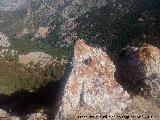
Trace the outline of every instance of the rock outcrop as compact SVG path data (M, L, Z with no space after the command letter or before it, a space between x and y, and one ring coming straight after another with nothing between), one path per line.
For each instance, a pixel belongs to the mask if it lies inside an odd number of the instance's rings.
M80 115L103 115L110 114L112 115L119 114L123 113L124 109L127 107L127 103L130 96L127 92L123 90L122 86L117 82L114 76L115 71L115 67L113 63L109 57L100 49L96 48L86 45L84 41L82 40L78 40L75 45L74 49L74 53L73 62L72 64L73 68L70 74L64 89L64 94L62 95L62 99L58 113L56 116L56 120L69 119L75 119Z
M15 116L12 116L5 111L1 109L0 110L0 120L20 120L20 118Z
M150 45L146 45L148 46L140 47L142 48L129 47L122 50L120 56L120 62L117 64L121 65L119 67L121 72L121 76L125 83L125 84L123 85L128 86L131 88L127 88L136 93L136 94L141 93L146 97L149 97L150 99L154 98L153 99L158 102L156 103L160 102L159 100L160 92L160 49L157 48Z

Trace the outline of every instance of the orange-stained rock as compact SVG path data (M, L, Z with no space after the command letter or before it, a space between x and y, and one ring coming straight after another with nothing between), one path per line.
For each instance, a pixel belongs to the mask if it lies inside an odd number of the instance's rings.
M129 89L137 94L141 93L146 97L152 99L157 102L158 101L160 102L159 98L160 94L160 53L160 49L150 45L149 45L142 47L138 48L132 47L126 48L121 51L119 66L119 68L121 72L122 79L126 82L125 86L130 86L130 88Z
M56 118L57 120L64 119L69 119L70 116L78 115L77 111L83 111L83 115L87 115L89 111L91 113L92 113L92 115L98 114L107 115L105 114L110 114L114 115L116 113L122 113L125 108L126 108L129 97L128 92L124 91L120 84L116 81L116 79L114 75L115 71L115 67L113 63L109 57L100 49L92 47L88 45L82 40L77 40L74 47L74 53L73 62L72 64L73 68L70 74L66 84L65 83L64 93L62 97L62 101L57 115ZM95 114L93 114L93 112L92 112L93 110Z

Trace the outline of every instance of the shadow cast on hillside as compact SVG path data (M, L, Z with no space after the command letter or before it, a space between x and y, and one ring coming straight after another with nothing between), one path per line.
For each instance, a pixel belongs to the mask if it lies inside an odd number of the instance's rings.
M53 120L58 110L59 104L64 87L67 75L70 73L71 69L70 67L67 67L66 71L67 71L63 78L60 80L55 81L51 81L45 86L38 89L34 92L31 92L23 90L16 92L8 96L9 95L0 94L0 109L2 109L6 111L12 115L18 116L25 120L26 119L25 116L31 113L37 112L42 108L44 108L45 112L46 113L49 120Z
M9 96L1 94L0 97L0 108L12 114L13 115L24 116L30 113L36 112L39 109L43 107L44 108L51 108L49 107L54 106L56 101L57 95L59 88L59 83L62 81L58 81L56 82L52 81L49 83L44 87L40 88L37 91L33 92L29 92L24 90L20 91L14 93Z

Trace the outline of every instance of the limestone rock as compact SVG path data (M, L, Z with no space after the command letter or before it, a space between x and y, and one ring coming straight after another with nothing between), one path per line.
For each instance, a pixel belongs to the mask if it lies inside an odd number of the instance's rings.
M47 120L47 115L43 112L45 111L41 111L37 113L32 113L27 116L27 120Z
M0 120L20 120L20 118L18 117L12 116L10 115L5 111L1 109L0 110Z
M147 98L149 94L153 99L156 99L156 101L159 101L160 91L160 50L157 48L150 45L149 45L142 47L138 48L130 47L123 49L121 52L119 65L122 65L120 66L119 67L121 72L121 76L124 81L126 86L130 86L130 87L133 91L136 90L136 95L138 91L138 93L143 93Z
M129 95L126 91L124 91L120 84L116 81L115 76L114 78L115 67L113 63L109 57L100 49L96 48L86 45L84 41L82 40L78 40L75 45L74 49L74 53L73 62L72 64L73 68L70 74L64 89L64 93L62 96L62 102L60 103L60 107L57 115L56 116L56 120L67 119L75 119L80 115L104 115L109 114L113 115L117 113L119 114L123 113L124 109L127 107L127 103L130 96Z

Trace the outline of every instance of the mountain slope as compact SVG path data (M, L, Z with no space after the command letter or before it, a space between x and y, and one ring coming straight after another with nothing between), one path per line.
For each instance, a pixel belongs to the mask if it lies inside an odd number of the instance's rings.
M25 5L24 4L28 3L27 2L27 0L1 0L0 3L0 9L6 11L13 11L22 7L23 6L24 8Z

